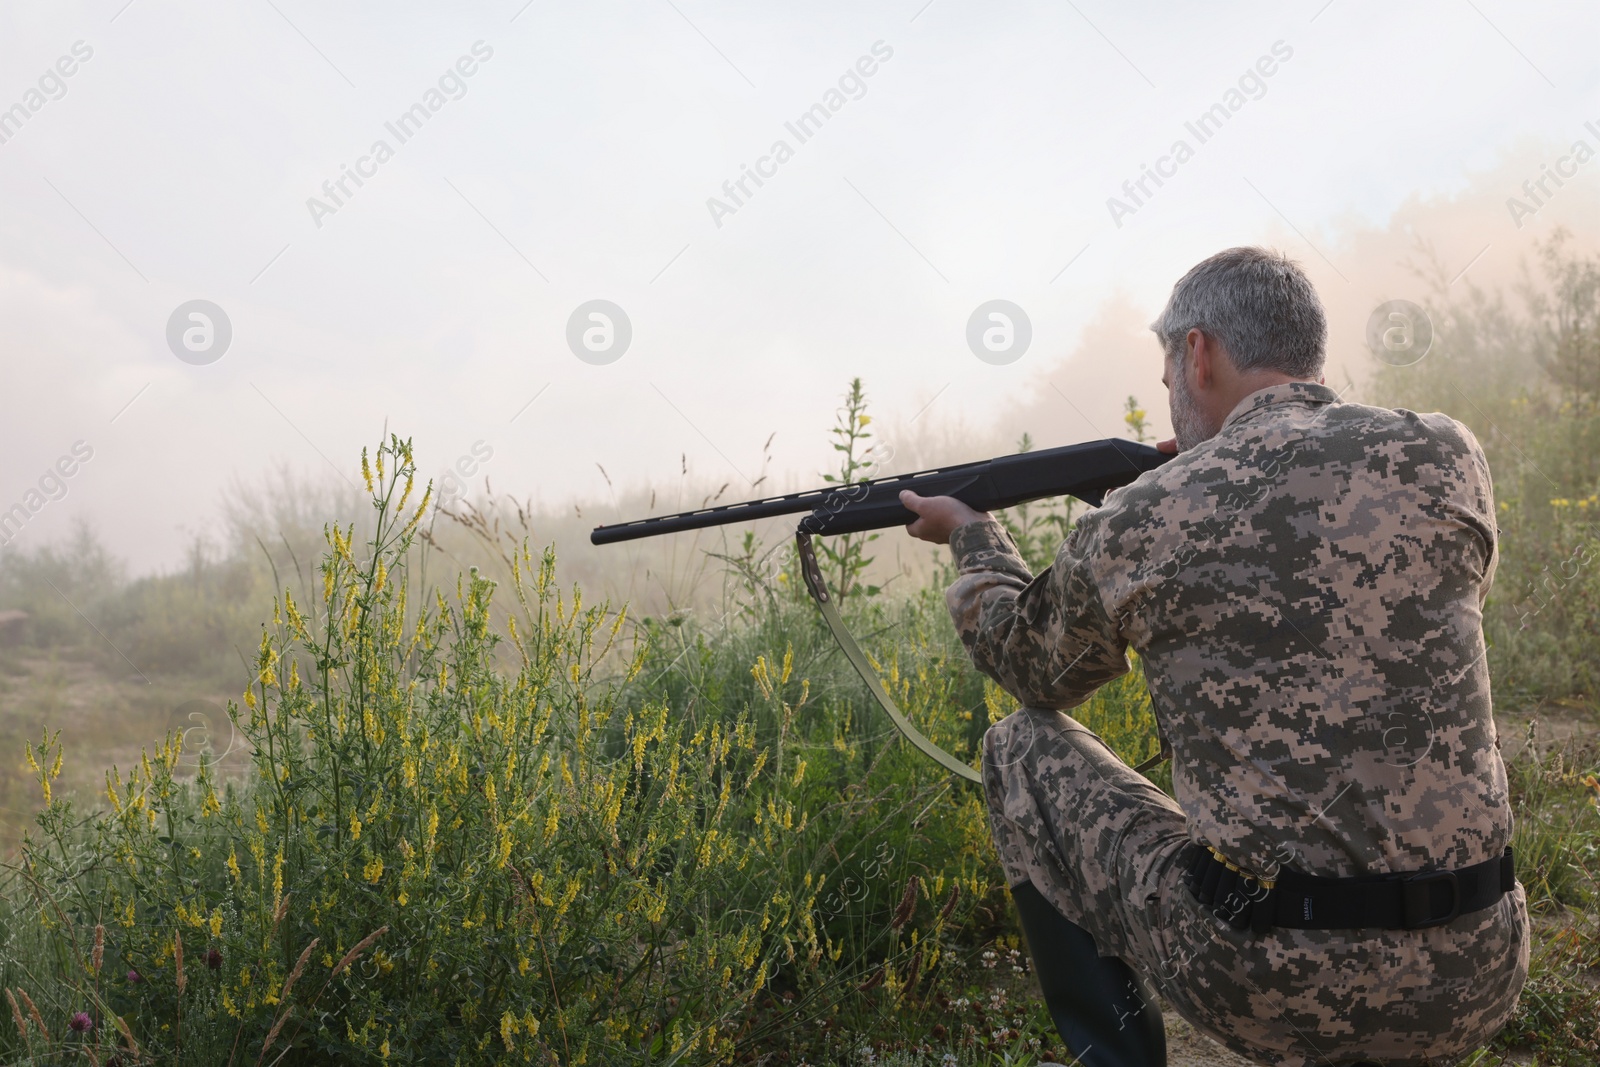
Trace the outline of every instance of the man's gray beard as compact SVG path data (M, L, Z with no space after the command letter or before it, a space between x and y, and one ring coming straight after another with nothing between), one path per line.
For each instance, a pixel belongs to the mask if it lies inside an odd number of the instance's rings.
M1187 382L1181 363L1171 375L1173 383L1170 399L1170 412L1179 451L1186 451L1215 435L1218 429L1209 426L1203 414L1198 408L1187 386Z

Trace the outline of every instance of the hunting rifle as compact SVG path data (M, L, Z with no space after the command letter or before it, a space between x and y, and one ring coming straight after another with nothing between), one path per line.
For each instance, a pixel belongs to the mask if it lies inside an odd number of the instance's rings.
M1172 457L1149 446L1120 439L1103 440L1030 452L669 515L595 527L590 540L598 545L807 511L795 534L802 576L832 634L877 701L904 736L918 749L958 776L978 782L978 772L938 746L908 721L882 686L869 660L847 629L829 593L811 544L812 536L847 534L907 525L918 518L900 503L899 493L908 489L922 496L952 496L978 511L990 511L1066 494L1098 507L1107 491L1123 486ZM1163 742L1162 752L1135 769L1145 770L1167 754Z

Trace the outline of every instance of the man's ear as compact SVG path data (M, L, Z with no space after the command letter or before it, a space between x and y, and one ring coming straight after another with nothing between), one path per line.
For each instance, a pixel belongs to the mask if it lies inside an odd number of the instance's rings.
M1213 362L1216 356L1214 347L1202 331L1197 328L1190 330L1185 338L1190 350L1194 369L1196 390L1207 390L1214 383L1215 369Z

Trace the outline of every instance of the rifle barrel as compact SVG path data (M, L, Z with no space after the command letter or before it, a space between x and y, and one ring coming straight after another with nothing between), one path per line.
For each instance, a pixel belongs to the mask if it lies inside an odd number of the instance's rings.
M809 511L801 526L814 534L855 532L907 524L916 517L898 503L898 492L908 488L922 495L953 495L979 510L997 509L1052 496L1073 495L1097 505L1106 491L1126 484L1172 457L1147 446L1120 439L1104 440L1012 455L858 482L597 527L591 532L591 542L598 545Z

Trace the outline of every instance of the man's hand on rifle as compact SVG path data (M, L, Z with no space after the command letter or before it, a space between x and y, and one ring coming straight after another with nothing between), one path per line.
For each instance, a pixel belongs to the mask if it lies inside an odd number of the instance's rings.
M969 523L991 519L989 514L977 511L953 497L947 496L924 497L906 489L899 494L901 504L920 517L906 527L913 537L937 544L948 544L951 533L958 527Z
M977 511L957 499L947 496L924 497L905 489L899 495L900 503L919 517L907 526L907 530L913 537L936 544L948 544L952 533L957 527L973 522L990 520L989 513ZM1173 454L1177 452L1176 438L1158 442L1155 447L1164 453Z

